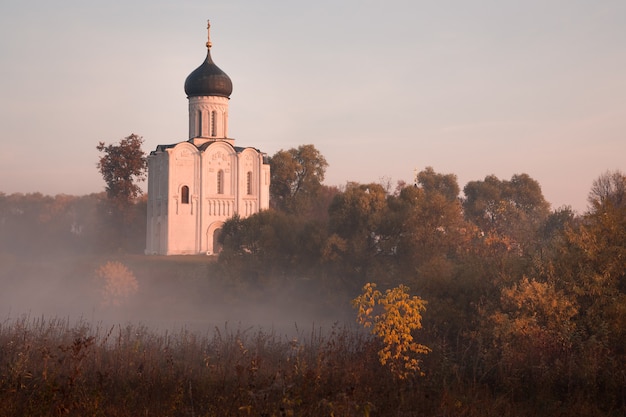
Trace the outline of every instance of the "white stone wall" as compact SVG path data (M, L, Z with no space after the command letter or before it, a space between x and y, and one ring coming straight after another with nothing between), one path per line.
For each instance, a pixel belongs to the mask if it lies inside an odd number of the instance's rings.
M183 142L166 151L169 155L168 208L168 245L167 253L186 254L199 253L199 238L197 228L198 216L197 197L200 191L201 182L198 177L201 156L197 148L188 142ZM182 202L182 187L188 187L189 192L187 203Z
M201 96L199 97L189 97L189 139L198 138L228 138L228 98L213 96Z
M149 168L148 185L148 216L146 254L185 254L215 253L214 236L226 220L237 214L244 218L269 207L269 165L263 164L263 154L252 148L246 148L238 154L230 141L214 140L197 147L194 141L182 142L162 151L158 149L148 159ZM183 202L183 187L189 187L188 203ZM222 186L217 185L221 176Z

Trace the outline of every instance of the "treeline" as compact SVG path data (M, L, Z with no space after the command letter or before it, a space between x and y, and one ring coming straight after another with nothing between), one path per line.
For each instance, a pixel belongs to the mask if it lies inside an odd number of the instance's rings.
M223 249L218 263L231 278L251 285L276 284L290 280L320 280L328 293L320 297L320 302L347 302L342 297L357 294L364 284L375 281L382 289L404 284L428 303L418 340L433 350L425 360L426 384L467 396L468 401L484 392L514 403L531 403L538 409L569 403L609 412L626 409L626 176L619 172L608 172L598 177L589 193L589 210L580 216L567 207L551 210L541 191L540 184L524 173L505 180L491 176L465 185L462 198L455 174L439 174L429 167L417 175L415 184L370 184L348 183L342 190L322 185L325 160L305 146L276 154L284 165L292 164L292 170L273 170L272 188L274 208L246 219L234 218L225 224L221 238Z
M106 184L105 192L81 196L57 195L53 197L37 193L24 194L18 193L7 195L0 190L0 253L30 256L38 254L54 254L70 251L76 253L126 252L143 253L145 246L146 222L146 200L138 183L146 179L147 165L145 153L142 149L143 138L132 133L115 144L99 143L96 148L100 153L97 168Z
M139 198L127 208L123 216L112 210L110 202L104 193L91 194L83 196L60 195L50 196L39 193L24 194L20 193L8 194L0 192L0 253L9 254L21 257L53 256L62 253L80 254L118 252L143 253L145 248L146 212L145 198Z

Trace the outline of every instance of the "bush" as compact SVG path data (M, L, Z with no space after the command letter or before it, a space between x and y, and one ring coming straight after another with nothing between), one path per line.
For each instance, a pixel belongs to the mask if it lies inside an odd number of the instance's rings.
M96 269L96 275L99 280L99 290L101 297L101 302L102 306L119 306L127 302L129 298L138 291L138 282L133 273L126 266L119 262L115 261L110 261Z

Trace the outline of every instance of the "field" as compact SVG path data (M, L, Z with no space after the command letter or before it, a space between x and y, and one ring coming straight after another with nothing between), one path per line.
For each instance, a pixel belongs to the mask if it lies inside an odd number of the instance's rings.
M551 396L527 396L523 390L507 390L467 376L472 364L460 357L455 357L446 340L432 346L433 352L423 358L423 374L399 380L378 360L382 342L370 336L355 323L356 313L349 304L353 294L330 293L321 284L302 278L264 282L253 279L233 279L218 275L215 260L209 257L77 256L58 255L25 259L10 255L1 256L0 275L5 290L0 297L3 317L0 322L0 416L390 416L499 416L575 415L584 416L620 415L618 408L607 412L574 389L565 404ZM117 292L117 298L103 298L103 277L96 272L109 263L118 263L129 270L134 283L129 293ZM510 385L523 386L523 380ZM431 328L430 343L434 340Z
M152 416L319 415L369 415L391 407L397 409L401 400L409 413L417 391L397 390L392 378L377 365L376 346L357 329L348 302L336 308L317 301L319 289L307 282L278 287L249 283L235 283L211 276L213 259L205 257L151 257L124 255L115 259L95 257L42 257L25 262L13 256L3 256L2 278L10 292L4 292L3 308L10 308L0 326L0 415ZM123 263L134 274L138 283L138 291L116 305L101 305L101 286L95 270L110 261Z

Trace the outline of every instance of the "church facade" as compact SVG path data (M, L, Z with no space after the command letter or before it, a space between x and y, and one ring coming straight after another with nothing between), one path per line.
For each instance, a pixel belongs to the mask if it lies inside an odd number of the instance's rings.
M217 237L224 222L235 215L245 218L269 207L270 166L267 155L252 147L237 147L234 139L228 137L228 105L232 91L232 81L211 59L210 30L205 61L186 78L184 89L189 101L189 140L169 145L159 145L148 157L148 184L146 253L164 255L211 254L218 251Z

